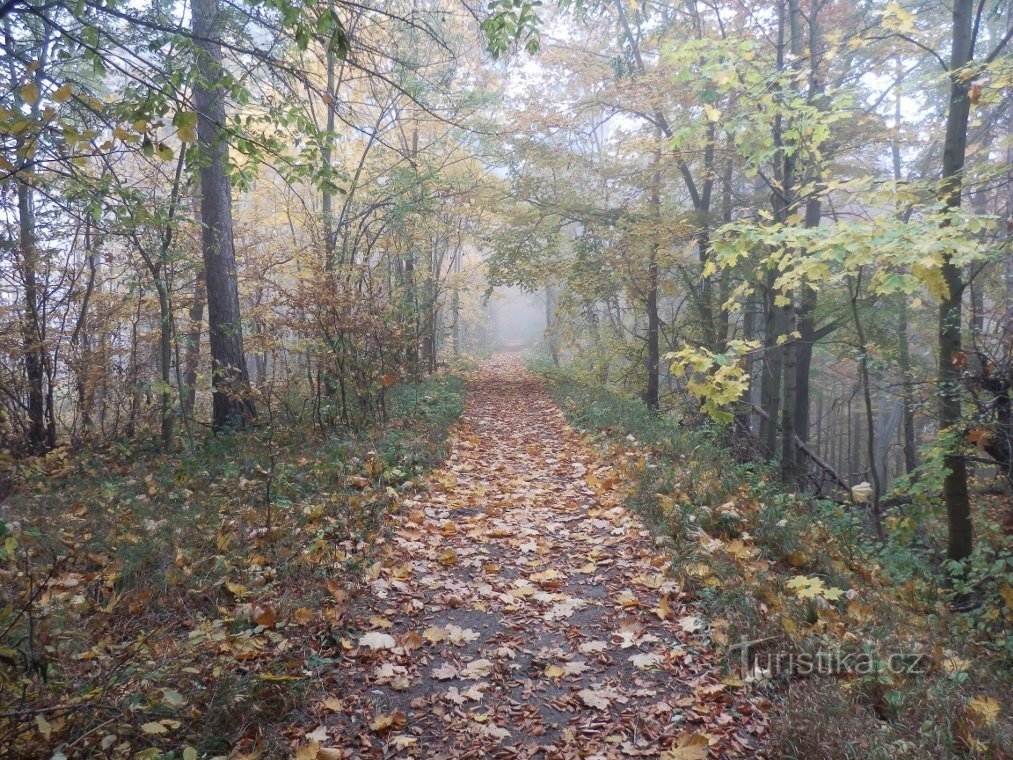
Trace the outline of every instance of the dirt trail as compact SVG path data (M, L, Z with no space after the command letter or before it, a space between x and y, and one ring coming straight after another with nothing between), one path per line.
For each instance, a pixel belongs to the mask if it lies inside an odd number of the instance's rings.
M703 623L683 599L677 584L663 574L668 561L636 515L609 501L607 467L568 425L537 379L512 355L497 355L470 378L466 409L444 467L431 475L428 493L405 503L388 557L352 605L352 617L363 629L346 642L348 662L333 694L340 702L318 732L322 745L342 748L346 756L493 757L643 757L698 758L750 754L762 727L720 668Z

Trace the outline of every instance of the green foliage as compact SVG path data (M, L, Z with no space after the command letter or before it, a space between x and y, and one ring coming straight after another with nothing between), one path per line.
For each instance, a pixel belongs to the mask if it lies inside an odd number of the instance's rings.
M507 52L512 43L522 43L527 54L535 54L541 45L539 32L540 20L536 9L542 6L541 0L490 0L487 7L490 14L479 25L487 38L487 50L497 59Z

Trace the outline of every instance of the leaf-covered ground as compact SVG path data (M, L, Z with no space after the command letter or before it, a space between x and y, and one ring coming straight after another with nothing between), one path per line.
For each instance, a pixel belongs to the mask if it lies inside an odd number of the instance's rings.
M444 467L431 475L428 490L404 502L387 553L350 601L341 661L326 681L327 697L317 704L295 756L303 758L410 755L432 757L643 757L694 758L755 754L765 731L763 711L740 694L708 640L706 625L691 601L665 573L670 561L640 520L615 497L616 473L565 422L559 409L517 358L506 354L489 360L470 379L467 407Z

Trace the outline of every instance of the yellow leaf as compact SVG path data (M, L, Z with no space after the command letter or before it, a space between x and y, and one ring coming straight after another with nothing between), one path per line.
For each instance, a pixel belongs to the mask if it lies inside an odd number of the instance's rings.
M912 267L912 272L925 286L931 295L940 300L945 299L949 295L949 290L942 273L939 268L925 266L917 264Z
M40 734L47 740L51 737L52 731L52 725L41 715L36 715L35 722Z
M53 100L58 103L62 103L70 99L72 95L72 86L70 83L66 83L56 90L53 95Z
M422 635L426 640L433 644L438 643L447 639L449 635L448 629L433 626L426 629Z
M1000 590L1000 594L1007 608L1013 609L1013 587L1009 584L1004 584Z
M39 88L33 83L28 83L21 90L21 96L24 102L29 105L33 105L38 101L39 95Z
M968 708L977 716L981 719L981 723L985 726L992 726L996 721L1000 711L1000 706L997 700L990 696L984 695L980 695L971 699L968 704Z

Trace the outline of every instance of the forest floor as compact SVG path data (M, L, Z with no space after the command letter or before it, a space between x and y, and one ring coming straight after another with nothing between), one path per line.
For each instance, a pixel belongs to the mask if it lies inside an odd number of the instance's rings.
M762 706L748 700L712 643L698 609L667 572L671 557L613 491L614 470L569 426L541 383L514 354L500 354L470 375L466 407L444 466L430 474L427 490L404 501L397 515L389 551L349 604L347 621L360 630L342 642L345 661L328 680L328 696L312 711L320 723L309 726L295 757L423 755L427 757L627 757L702 758L756 753L767 727Z

